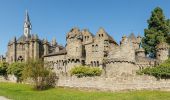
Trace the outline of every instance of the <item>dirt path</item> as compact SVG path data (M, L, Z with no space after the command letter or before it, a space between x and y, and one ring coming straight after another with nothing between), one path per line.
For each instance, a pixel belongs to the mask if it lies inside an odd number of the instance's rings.
M9 99L8 99L2 96L0 96L0 100L11 100Z

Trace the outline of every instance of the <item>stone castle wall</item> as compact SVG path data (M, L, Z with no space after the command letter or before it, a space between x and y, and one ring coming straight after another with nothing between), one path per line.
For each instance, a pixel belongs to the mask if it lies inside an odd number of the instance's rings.
M104 77L85 77L81 78L73 77L60 77L60 79L58 81L57 86L65 87L78 88L89 89L87 90L94 89L104 91L113 91L130 90L168 90L169 92L170 88L170 80L163 80L165 79L157 80L156 78L149 76L121 76L119 77L108 78Z

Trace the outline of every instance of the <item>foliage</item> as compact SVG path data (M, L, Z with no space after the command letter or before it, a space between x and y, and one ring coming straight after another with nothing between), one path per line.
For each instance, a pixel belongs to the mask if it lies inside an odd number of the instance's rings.
M22 77L22 72L24 69L25 63L21 62L15 62L11 64L10 64L7 70L8 75L9 74L12 74L16 76L17 78L17 82L21 82L23 80Z
M8 63L3 61L4 62L0 62L0 75L6 76L7 74L7 69L9 65Z
M36 91L32 89L30 85L23 84L7 83L0 83L0 95L3 96L4 96L12 100L169 100L170 96L170 92L160 91L139 91L114 92L110 92L92 91L86 91L74 89L66 88L59 88L61 87L45 90L47 91Z
M156 55L156 45L161 42L166 42L170 43L170 33L169 35L170 31L170 19L166 20L162 9L158 7L156 7L152 12L151 16L149 20L147 20L148 24L148 28L144 30L144 38L142 40L142 47L145 49L146 53L150 55L150 57L155 57Z
M96 67L80 66L78 67L76 67L72 68L70 72L71 72L71 75L76 75L77 77L81 77L86 76L84 77L88 76L92 77L93 76L100 76L102 72L102 70Z
M167 60L163 63L158 66L150 68L151 67L147 68L146 68L142 70L137 72L139 74L145 74L154 76L159 79L162 78L169 79L170 77L170 59Z
M23 73L23 78L26 79L31 78L34 82L35 83L34 88L38 90L42 90L50 87L54 87L55 85L56 80L57 78L55 73L51 71L51 69L47 67L44 67L44 62L42 60L38 59L39 60L32 60L34 59L30 60L27 62L26 63Z

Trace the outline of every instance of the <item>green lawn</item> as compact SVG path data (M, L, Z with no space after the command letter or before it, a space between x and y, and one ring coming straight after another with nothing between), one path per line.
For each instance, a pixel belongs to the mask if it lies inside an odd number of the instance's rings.
M113 92L115 93L107 92L99 92L95 91L91 92L85 91L81 91L74 89L72 89L56 88L43 91L34 91L30 85L19 84L11 83L0 83L0 96L4 96L11 99L16 100L170 100L170 92L154 91L140 91L122 92Z

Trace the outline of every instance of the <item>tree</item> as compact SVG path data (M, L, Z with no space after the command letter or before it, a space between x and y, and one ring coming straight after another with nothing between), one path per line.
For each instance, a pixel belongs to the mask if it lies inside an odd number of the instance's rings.
M154 67L148 67L144 69L138 71L137 74L141 74L140 75L144 74L153 76L159 79L170 79L170 58L168 59L161 64Z
M4 62L0 62L0 75L7 76L7 69L9 65L8 63L3 61Z
M55 85L56 80L57 78L55 73L51 71L53 70L50 69L50 67L46 67L45 68L44 63L41 59L35 60L32 59L32 60L27 61L23 72L23 78L26 79L30 78L31 79L34 81L34 88L38 90L42 90L50 87L54 87Z
M148 26L148 28L144 30L144 38L142 40L142 46L145 50L147 55L148 53L150 57L155 57L156 55L156 48L155 48L158 43L163 42L168 42L170 43L169 39L168 39L170 32L170 22L169 18L167 21L165 18L163 11L160 7L156 7L152 12L151 16L149 20L147 20Z
M12 74L16 76L17 80L17 82L21 82L22 80L22 72L24 69L25 64L21 62L15 62L11 64L10 64L7 70L8 75L9 74Z

